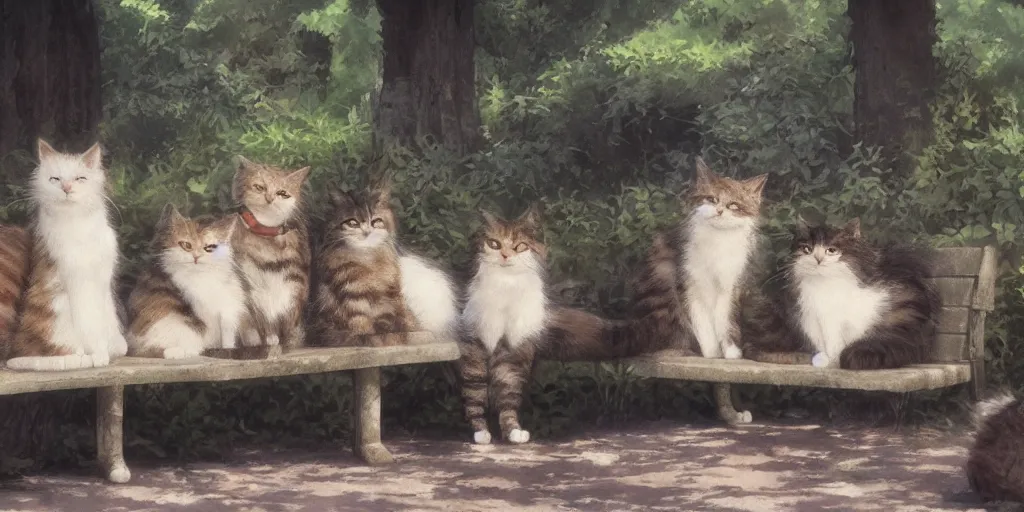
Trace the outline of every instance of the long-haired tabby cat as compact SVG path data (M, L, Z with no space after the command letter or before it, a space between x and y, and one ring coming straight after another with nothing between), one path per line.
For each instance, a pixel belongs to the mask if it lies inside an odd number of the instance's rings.
M742 181L717 175L698 156L694 181L684 202L685 219L665 234L656 237L639 280L635 286L634 319L643 320L642 328L634 331L634 336L650 341L649 351L669 348L688 350L698 349L704 357L737 359L743 356L738 344L741 308L739 304L751 286L751 264L758 251L760 209L767 173Z
M11 226L0 226L0 362L7 359L13 333L17 320L17 313L19 308L29 269L29 256L31 241L30 234L23 228Z
M317 252L315 271L316 290L310 317L315 327L309 343L322 346L376 346L404 344L408 338L407 333L418 328L415 317L407 306L402 293L402 281L397 244L395 237L396 222L390 204L390 190L387 186L360 194L333 191L330 195L331 208L325 228L324 242Z
M1009 394L1004 394L979 404L975 410L977 432L974 443L970 450L965 470L971 488L985 501L1003 501L1024 504L1024 401Z
M235 256L246 280L249 291L249 313L242 327L242 342L247 345L279 345L288 349L303 344L305 336L303 319L309 295L309 277L311 258L307 226L302 207L302 187L309 173L309 167L291 171L253 162L239 156L239 165L236 171L232 188L234 200L241 205L239 215L243 225L235 231L234 242Z
M901 245L875 246L862 236L859 219L855 218L843 226L810 226L802 221L798 223L793 240L791 254L781 274L783 288L772 316L784 320L764 321L765 332L746 339L748 346L756 345L757 359L772 362L806 362L805 355L794 361L786 360L785 352L800 348L813 350L812 365L819 367L838 367L857 370L895 368L922 362L935 339L940 300L937 292L928 279L932 275L933 253L930 249ZM780 354L772 359L771 353Z
M246 297L241 276L233 259L231 242L238 220L236 214L224 218L202 217L191 219L182 216L174 206L169 204L165 208L151 245L155 258L140 277L128 301L130 321L128 341L131 355L173 359L197 356L207 349L231 349L235 347L238 329L246 310Z
M114 281L119 258L116 233L109 223L107 210L106 173L102 164L102 149L98 143L82 154L64 154L57 151L40 138L37 145L40 162L30 185L35 216L30 230L33 238L30 268L20 316L9 350L8 368L20 370L56 371L109 365L110 358L125 355L127 347L118 315L118 307L114 292Z
M487 212L483 213L484 223L472 241L476 250L475 271L468 287L467 300L462 316L463 334L460 338L461 357L458 363L466 417L474 431L474 441L483 445L491 441L486 419L487 403L492 400L497 409L503 438L513 443L526 443L530 434L519 425L518 410L536 358L567 361L600 360L636 355L635 346L628 343L627 334L636 329L631 322L613 322L583 311L554 305L547 298L545 265L546 247L543 242L538 208L533 206L515 220L507 221Z

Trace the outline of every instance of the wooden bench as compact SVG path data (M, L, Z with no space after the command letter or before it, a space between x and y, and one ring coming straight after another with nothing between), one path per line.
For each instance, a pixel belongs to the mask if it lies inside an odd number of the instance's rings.
M427 333L415 333L414 345L374 348L309 348L297 349L266 360L233 360L202 357L174 360L125 357L116 359L109 367L65 372L16 372L4 369L0 371L0 395L5 395L67 389L97 388L97 447L99 464L109 481L123 484L131 478L123 456L124 386L141 384L238 380L353 370L355 400L353 408L353 448L356 455L369 464L389 463L393 460L380 438L381 386L380 367L449 361L459 358L459 349L455 342L438 339Z
M971 382L971 396L976 400L982 396L985 383L984 360L984 325L986 314L994 309L997 262L996 249L990 247L940 248L934 281L939 291L943 307L939 321L938 338L926 364L891 370L858 371L763 363L746 360L709 359L674 355L668 351L627 360L635 374L645 377L709 382L714 384L714 393L720 417L731 424L748 423L753 419L748 411L736 411L730 384L759 384L885 391L899 393L941 388Z

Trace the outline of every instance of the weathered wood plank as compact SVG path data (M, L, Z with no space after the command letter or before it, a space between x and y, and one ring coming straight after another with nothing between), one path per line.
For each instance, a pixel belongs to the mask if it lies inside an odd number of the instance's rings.
M969 324L969 355L972 365L972 381L971 391L972 397L976 400L983 399L985 394L986 379L985 364L985 335L984 326L987 313L983 310L977 310L972 312Z
M969 363L927 364L892 370L858 371L835 369L825 369L802 365L781 365L743 360L708 359L700 357L675 356L661 357L656 353L648 356L629 359L624 361L631 365L634 373L643 377L675 379L719 383L760 384L901 392L906 392L946 387L970 381L971 372Z
M934 284L940 296L941 300L943 306L964 307L971 306L974 300L975 278L959 277L947 277L945 278L936 278L931 280Z
M950 334L966 334L968 329L968 321L970 309L965 307L943 307L939 315L937 328L939 333Z
M170 360L127 357L119 358L108 367L64 372L18 372L0 369L0 395L55 390L160 383L237 380L284 376L454 360L459 357L459 349L455 342L439 340L428 333L416 333L414 345L389 347L305 348L287 352L277 358L265 360L230 360L201 357L178 360Z
M981 266L979 273L977 288L972 305L976 309L987 311L993 311L995 308L996 280L998 275L998 255L995 247L991 246L985 246Z
M930 362L944 363L949 362L963 362L969 359L969 347L966 334L938 334L929 359Z
M980 272L985 250L981 247L951 247L937 249L936 263L933 271L935 277L970 277L977 276Z

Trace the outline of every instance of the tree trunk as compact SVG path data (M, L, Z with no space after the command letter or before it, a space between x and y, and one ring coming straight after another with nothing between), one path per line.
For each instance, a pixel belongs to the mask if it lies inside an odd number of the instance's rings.
M378 153L392 145L415 146L422 142L432 142L461 153L475 149L481 141L480 118L475 91L474 36L473 20L475 0L378 0L378 7L382 15L381 32L383 43L383 83L376 108L374 124L374 146Z
M931 116L929 108L933 97L936 67L932 51L936 39L936 0L848 0L848 14L853 22L850 37L854 49L855 85L854 116L858 138L867 144L883 146L889 156L896 157L906 152L915 153L927 145L931 137Z
M95 142L98 124L102 117L100 65L100 40L95 6L92 0L3 0L0 16L0 43L4 49L0 53L0 157L16 149L35 150L34 139L40 136L48 139L59 149L82 151Z

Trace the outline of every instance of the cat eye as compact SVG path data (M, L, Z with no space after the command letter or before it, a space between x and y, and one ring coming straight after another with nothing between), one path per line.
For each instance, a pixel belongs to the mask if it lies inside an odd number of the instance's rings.
M528 245L525 243L521 242L515 246L515 251L518 252L523 252L529 249Z
M347 220L343 222L343 224L348 227L353 228L357 228L359 227L359 223L356 219L352 218Z
M379 218L376 218L372 220L371 225L372 227L381 229L385 227L385 224L383 220Z
M266 189L266 187L260 184L254 184L253 187L256 191L260 192L264 192Z
M216 250L217 246L217 244L209 244L204 247L204 251L208 253L211 253Z
M285 199L292 197L287 192L283 190L279 190L277 193L277 195Z
M191 243L190 243L186 241L183 241L179 242L179 246L184 250L187 251L192 251L193 248Z
M729 203L727 207L729 209L734 211L739 210L739 205L736 203Z
M500 250L501 248L501 243L496 240L492 239L488 239L486 242L487 246L495 250Z
M711 204L717 204L718 202L718 198L713 196L704 196L704 201Z
M826 248L826 254L830 255L834 255L838 253L838 249L834 247L830 247Z
M56 183L60 181L60 178L58 177L52 177L48 179L52 183Z
M86 177L82 176L79 176L74 179L78 182L84 182L86 181Z
M800 245L799 249L802 253L807 254L811 254L812 252L812 248L808 245L803 244L805 245Z

